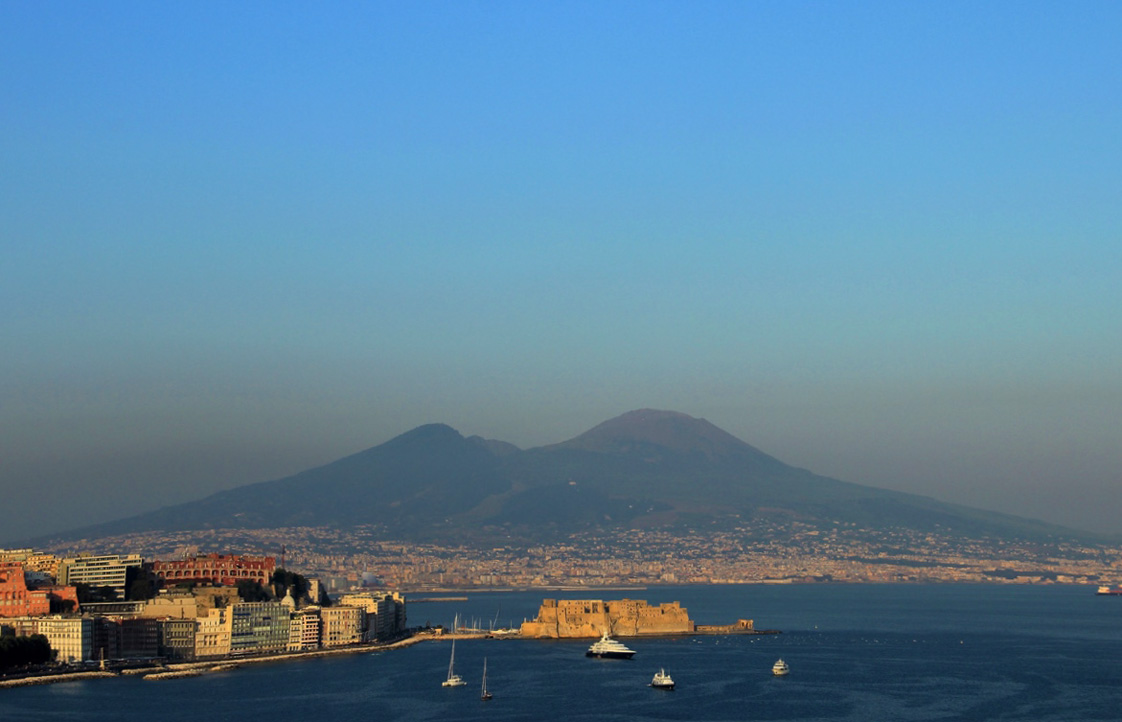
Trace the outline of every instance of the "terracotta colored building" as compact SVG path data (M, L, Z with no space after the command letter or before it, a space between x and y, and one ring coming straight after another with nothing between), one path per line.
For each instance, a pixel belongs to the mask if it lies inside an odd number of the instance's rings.
M55 611L62 611L61 606L64 601L72 602L70 611L78 611L78 601L75 587L45 586L30 589L25 580L23 562L0 562L0 618L45 616ZM56 608L52 611L52 602Z
M188 583L232 586L243 580L256 581L265 586L276 569L275 557L254 557L235 555L209 554L171 561L153 561L151 565L152 571L159 582L168 587Z

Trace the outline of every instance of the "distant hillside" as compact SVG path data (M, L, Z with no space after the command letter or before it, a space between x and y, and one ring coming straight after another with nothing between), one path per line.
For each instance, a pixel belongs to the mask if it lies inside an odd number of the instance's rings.
M1032 520L939 502L934 499L830 479L787 465L705 421L672 411L640 410L623 414L563 443L525 450L503 442L465 437L443 423L418 427L381 445L283 479L240 487L198 500L64 535L91 538L144 531L376 524L397 538L421 540L462 539L487 530L530 538L563 535L606 527L727 527L765 518L799 519L811 523L852 523L871 528L909 528L970 536L1023 537L1076 536L1075 532Z

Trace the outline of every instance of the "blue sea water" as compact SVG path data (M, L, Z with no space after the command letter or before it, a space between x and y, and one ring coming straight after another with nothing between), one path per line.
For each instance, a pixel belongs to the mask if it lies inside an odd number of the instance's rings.
M637 592L472 594L467 601L410 604L410 624L450 624L455 614L505 626L533 616L543 596L566 598L642 598L653 604L679 600L699 623L725 623L751 617L759 628L780 629L780 635L665 638L626 640L637 653L632 660L596 660L582 656L589 641L463 640L456 644L457 671L469 681L467 687L442 688L450 650L447 642L427 642L398 650L260 665L200 677L159 681L122 678L0 690L0 720L247 720L516 720L551 719L632 722L666 720L1122 720L1122 597L1097 597L1089 587L950 585L820 585L655 587ZM671 693L646 686L661 666L671 673L679 687ZM492 702L479 701L479 684L485 656ZM789 677L773 678L770 665L781 656L791 665Z

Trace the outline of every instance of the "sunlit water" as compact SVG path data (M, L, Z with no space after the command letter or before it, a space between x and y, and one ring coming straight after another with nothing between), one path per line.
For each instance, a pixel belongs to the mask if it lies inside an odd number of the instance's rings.
M533 616L543 596L571 598L641 598L653 603L679 600L699 623L726 623L742 617L753 618L757 627L782 629L779 635L626 640L637 653L632 661L584 658L586 641L462 640L456 646L456 666L469 685L443 689L450 646L445 642L428 642L393 651L253 666L201 677L159 681L125 678L0 690L0 719L167 720L233 719L390 720L977 720L1122 720L1122 597L1097 597L1089 587L855 585L662 587L636 592L481 594L460 602L410 604L409 623L450 624L454 615L504 627ZM671 693L646 686L661 666L671 673L679 687ZM485 656L493 701L481 702L478 690ZM790 663L790 676L775 679L769 670L779 656Z

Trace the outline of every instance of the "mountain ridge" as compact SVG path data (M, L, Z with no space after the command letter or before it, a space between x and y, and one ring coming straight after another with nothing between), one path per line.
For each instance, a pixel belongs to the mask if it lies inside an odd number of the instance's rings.
M872 527L951 531L962 535L1027 536L1077 536L1083 533L1038 521L941 502L933 498L837 480L788 465L705 420L674 411L639 409L614 417L564 442L522 450L506 442L465 436L445 423L424 424L368 449L283 478L241 486L185 503L51 537L104 536L145 531L178 531L203 529L378 525L390 536L421 541L468 537L483 530L527 539L570 534L611 527L683 529L700 525L723 528L781 516L819 525L842 523Z

